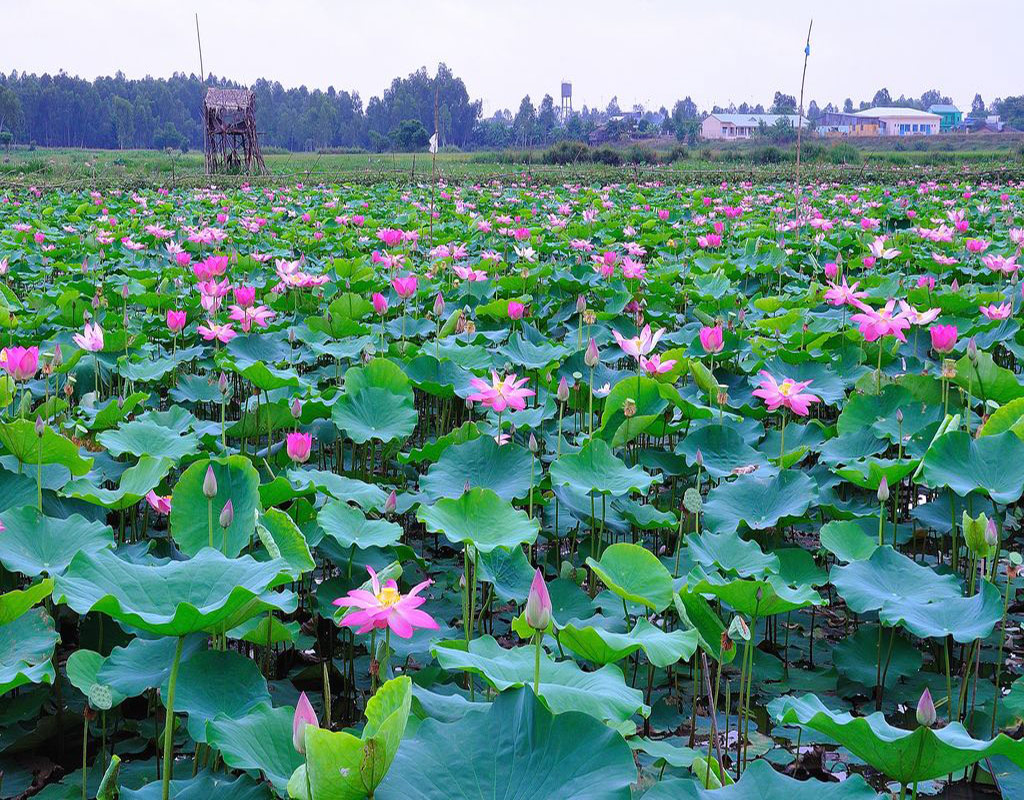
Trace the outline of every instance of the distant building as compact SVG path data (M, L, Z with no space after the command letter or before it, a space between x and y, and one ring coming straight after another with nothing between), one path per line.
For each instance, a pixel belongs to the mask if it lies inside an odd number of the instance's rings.
M999 115L991 115L984 113L976 115L972 113L961 122L960 130L967 132L978 132L1001 133L1006 129L1006 125L1001 119Z
M878 135L891 136L933 135L939 133L941 118L938 114L905 107L874 107L857 112L853 115L862 118L877 119L879 124Z
M705 118L701 125L701 138L718 140L749 139L758 134L761 124L771 128L781 119L787 120L795 129L800 118L796 115L719 113L713 113ZM809 125L809 121L805 115L802 119L802 127L806 129Z
M963 114L955 105L949 104L931 104L928 109L929 112L940 116L940 132L948 132L960 126L963 118Z
M834 112L826 112L818 118L816 131L819 136L830 138L852 136L875 136L879 135L880 122L878 118L862 116L850 113Z

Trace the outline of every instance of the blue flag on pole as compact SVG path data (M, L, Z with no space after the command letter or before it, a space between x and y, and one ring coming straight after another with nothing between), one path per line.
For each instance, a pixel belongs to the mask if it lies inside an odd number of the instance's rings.
M805 56L809 57L810 53L810 51L809 42L805 47Z

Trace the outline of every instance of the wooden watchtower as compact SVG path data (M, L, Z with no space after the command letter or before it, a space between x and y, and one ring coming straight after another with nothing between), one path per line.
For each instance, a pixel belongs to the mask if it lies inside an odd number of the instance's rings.
M255 121L255 93L247 89L209 88L204 99L203 110L206 144L206 170L207 174L220 173L250 173L265 174L267 170L260 149Z

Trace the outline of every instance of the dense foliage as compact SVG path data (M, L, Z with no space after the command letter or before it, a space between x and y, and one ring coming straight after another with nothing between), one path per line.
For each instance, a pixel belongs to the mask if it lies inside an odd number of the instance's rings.
M1024 193L1018 184L810 185L796 197L785 185L537 185L493 182L461 185L335 185L72 192L19 189L0 194L0 408L0 797L106 798L485 798L862 800L971 783L1020 798L1024 785L1020 499L1024 490L1024 346L1018 264L1024 242Z

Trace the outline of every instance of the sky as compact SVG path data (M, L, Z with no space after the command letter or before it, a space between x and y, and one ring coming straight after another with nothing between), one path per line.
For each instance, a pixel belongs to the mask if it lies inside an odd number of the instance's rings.
M185 3L175 0L0 0L0 71L66 72L88 78L122 71L129 77L164 77L176 72L200 72L194 14L198 11L206 72L248 83L262 76L290 86L358 91L364 102L382 92L394 77L445 61L465 82L471 97L483 99L485 116L503 107L515 110L525 93L537 104L546 92L557 100L561 79L573 82L573 107L605 106L614 95L623 109L639 103L654 110L689 94L701 109L747 101L769 105L776 89L798 96L808 22L814 17L805 99L840 105L846 97L869 100L876 90L886 86L894 98L936 88L967 109L977 91L987 100L1024 93L1024 70L1017 59L1024 12L1023 0L732 0L728 3L684 0L383 0L258 0Z

